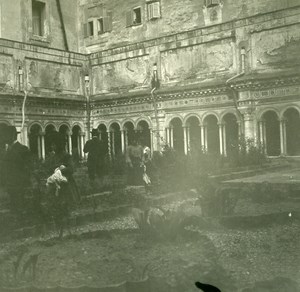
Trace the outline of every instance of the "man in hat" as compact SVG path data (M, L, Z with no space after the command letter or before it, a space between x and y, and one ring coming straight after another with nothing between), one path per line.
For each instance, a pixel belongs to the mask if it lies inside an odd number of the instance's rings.
M12 126L8 126L7 131L7 140L8 148L5 155L4 159L5 177L5 187L8 194L10 198L10 204L12 212L22 213L24 210L24 199L25 193L29 190L31 183L31 172L32 168L31 153L28 148L17 141L17 132L16 127Z
M85 145L83 149L84 153L88 153L88 157L87 161L89 180L90 178L91 183L93 183L97 175L100 178L102 178L104 174L104 161L105 151L103 143L99 138L99 133L98 129L93 129L92 132L92 139L88 140Z

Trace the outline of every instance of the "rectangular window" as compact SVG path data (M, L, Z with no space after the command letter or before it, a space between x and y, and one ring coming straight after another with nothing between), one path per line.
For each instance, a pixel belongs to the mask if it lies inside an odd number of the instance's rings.
M142 23L141 7L138 7L126 12L126 25L127 27L135 25L138 25Z
M45 3L33 0L32 3L32 20L33 34L39 36L43 36L44 34L44 30L45 12Z
M94 34L94 25L93 21L89 21L88 24L88 36L93 36Z
M154 19L160 18L161 14L160 16L160 2L154 2L149 4L148 5L148 18L149 20Z
M107 15L102 17L98 19L97 20L97 31L98 35L102 34L106 32L108 32L112 30L112 14L109 12L107 12Z

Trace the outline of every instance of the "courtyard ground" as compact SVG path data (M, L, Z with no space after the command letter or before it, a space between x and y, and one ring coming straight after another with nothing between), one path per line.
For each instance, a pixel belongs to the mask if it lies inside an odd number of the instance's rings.
M195 281L207 282L218 286L222 292L231 291L247 292L262 291L299 291L300 277L300 208L297 182L293 182L293 192L279 196L273 200L268 197L258 201L256 195L239 196L234 212L229 216L202 217L192 192L183 198L161 203L163 209L177 211L184 209L185 213L192 216L189 224L173 238L152 238L140 232L130 212L105 221L93 222L72 228L71 235L66 235L62 241L56 240L54 232L49 232L43 237L31 237L0 244L0 271L2 286L11 287L9 291L15 291L16 287L32 286L41 288L52 287L56 291L68 291L58 287L73 287L75 291L89 291L87 287L106 287L104 291L179 291L183 292L198 291L194 286ZM248 184L264 187L266 180L271 184L274 195L295 180L300 179L300 170L294 169L226 182L231 187ZM22 270L25 263L31 255L38 255L36 277L32 280L32 274L28 269L23 275ZM147 279L152 283L145 288L128 288L128 283L141 283ZM14 274L14 268L18 253L23 250L23 254L18 271Z

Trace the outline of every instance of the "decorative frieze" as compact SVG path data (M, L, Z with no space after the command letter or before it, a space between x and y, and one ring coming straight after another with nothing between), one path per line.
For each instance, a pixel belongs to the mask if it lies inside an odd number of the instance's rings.
M299 95L300 97L300 86L295 86L291 87L286 87L270 89L267 90L255 91L252 92L252 97L256 99L266 98L279 97L290 96Z

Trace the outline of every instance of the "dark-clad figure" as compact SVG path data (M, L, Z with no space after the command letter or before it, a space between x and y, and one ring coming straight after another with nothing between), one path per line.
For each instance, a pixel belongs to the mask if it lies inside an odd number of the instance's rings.
M64 136L57 132L52 133L50 138L51 144L51 153L47 158L44 164L45 170L47 177L51 176L59 169L64 180L59 183L59 188L57 188L57 183L53 182L48 184L48 198L51 208L51 214L54 218L56 223L59 228L59 237L62 238L63 234L64 227L68 226L69 216L70 210L72 206L76 206L80 200L80 195L76 184L73 176L74 170L74 166L72 156L65 151L65 141Z
M88 173L90 181L92 182L95 180L96 176L99 178L103 178L104 172L104 168L105 148L103 143L99 138L99 133L97 129L93 129L92 132L92 139L88 140L85 145L84 148L84 153L88 153L87 165L88 167Z
M30 150L24 145L23 145L17 141L17 129L13 126L8 126L7 131L7 140L8 148L5 155L4 160L4 182L6 190L10 198L10 206L12 211L19 214L24 212L24 204L25 194L30 190L31 182L32 160L32 156Z
M132 144L127 147L126 154L126 162L128 169L128 184L137 186L139 185L143 185L143 147L138 143L136 139L133 139Z

